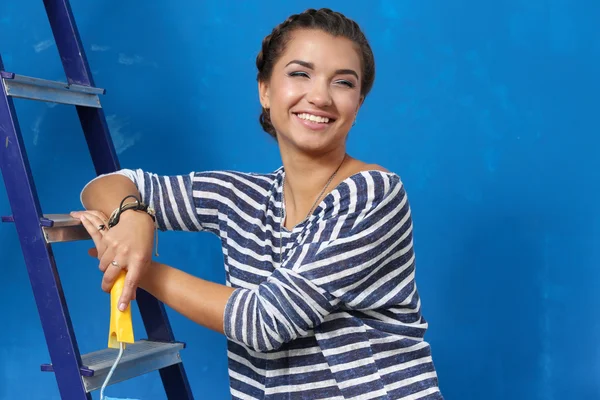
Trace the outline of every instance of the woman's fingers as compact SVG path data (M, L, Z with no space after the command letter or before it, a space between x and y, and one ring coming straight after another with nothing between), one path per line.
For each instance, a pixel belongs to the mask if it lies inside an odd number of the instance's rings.
M112 267L117 267L116 265L112 265L113 261L115 261L116 254L115 247L111 246L108 246L104 252L100 257L99 267L98 268L104 273L106 273L109 267L114 266ZM121 266L122 265L117 266L124 269L125 265Z
M104 274L101 286L103 291L110 293L111 290L121 271L122 267L117 263L116 265L111 263L104 273Z
M94 242L95 248L89 249L88 254L99 259L99 269L104 273L101 285L103 291L110 293L123 268L127 271L124 286L118 302L119 308L123 311L132 301L136 299L136 291L143 272L146 266L146 261L143 255L133 256L128 250L128 246L124 246L110 234L108 233L107 222L107 217L101 212L93 210L83 211L72 212L71 216L80 220Z
M80 218L82 224L92 239L99 255L103 254L105 250L105 245L103 241L103 236L102 231L98 228L101 223L101 221L95 217L89 216L83 213Z
M98 250L94 247L89 249L88 250L88 254L93 258L101 259L98 253Z
M96 228L100 231L104 231L108 229L108 218L105 214L100 211L94 210L88 210L84 211L74 211L69 214L74 218L80 219L85 216L86 217L95 224Z
M136 293L140 280L147 270L152 259L152 248L154 236L154 221L145 213L128 212L122 215L118 225L108 231L106 215L98 211L91 210L89 211L75 211L70 214L75 218L79 218L94 241L96 248L88 251L91 256L96 256L99 260L99 268L104 274L101 286L103 291L110 292L119 276L122 268L127 271L123 290L119 299L119 308L127 307L131 301L136 299Z
M105 214L100 211L96 210L88 210L87 213L95 216L105 224L107 224L108 220L108 218Z
M104 233L108 230L107 223L108 225L108 219L100 212L90 211L86 211L81 215L91 221L99 232Z
M143 269L143 265L139 264L133 264L128 266L128 270L126 276L123 289L118 304L119 310L124 311L132 300L135 300L136 296L136 291L140 281L141 277L141 273Z

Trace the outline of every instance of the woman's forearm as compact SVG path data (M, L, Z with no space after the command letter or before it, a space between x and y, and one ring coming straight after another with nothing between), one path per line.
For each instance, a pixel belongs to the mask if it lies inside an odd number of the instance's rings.
M203 280L182 271L161 263L153 262L147 273L141 278L140 287L179 313L199 324L212 330L223 333L225 307L234 289L227 286Z
M102 177L95 180L88 185L82 192L82 203L87 210L95 210L100 211L108 216L119 206L121 202L126 196L133 195L139 198L140 194L138 189L134 183L128 178L121 175L116 174ZM127 201L134 201L133 198Z

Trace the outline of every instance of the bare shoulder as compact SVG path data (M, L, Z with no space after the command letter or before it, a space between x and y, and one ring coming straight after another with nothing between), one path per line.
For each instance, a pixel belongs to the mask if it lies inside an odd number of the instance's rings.
M348 167L349 171L348 171L350 175L358 173L365 171L372 171L372 170L384 172L389 173L390 171L382 166L375 164L366 163L357 159L353 159Z
M334 179L332 187L334 187L343 181L355 175L365 171L380 171L384 173L389 173L390 171L385 168L381 166L376 164L366 163L362 161L356 159L350 158L349 162L344 166L336 178Z
M381 166L377 164L365 164L363 171L364 170L374 170L388 173L390 171L382 166Z

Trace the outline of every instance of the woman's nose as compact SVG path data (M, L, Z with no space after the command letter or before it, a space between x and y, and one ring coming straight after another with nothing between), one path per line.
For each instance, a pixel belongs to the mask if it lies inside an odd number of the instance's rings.
M317 107L321 108L329 106L332 104L332 100L329 88L329 85L320 82L316 82L311 86L306 98L309 102Z

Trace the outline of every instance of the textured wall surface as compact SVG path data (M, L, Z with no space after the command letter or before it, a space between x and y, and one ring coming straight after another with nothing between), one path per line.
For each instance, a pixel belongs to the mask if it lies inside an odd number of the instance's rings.
M329 6L359 21L373 45L378 69L375 85L349 138L349 152L355 157L387 167L403 176L414 211L419 288L442 389L447 399L600 399L600 295L600 213L597 208L600 178L598 108L600 48L600 3L590 0L424 1L397 0L296 2L262 1L71 1L97 85L108 90L102 101L122 165L167 174L219 168L266 172L281 165L275 143L259 128L254 59L264 36L290 14L311 7ZM0 399L59 399L53 375L38 369L49 358L14 227L4 223L0 227L0 309L4 318L0 332ZM18 114L44 212L53 213L79 209L79 190L94 174L74 109L16 100ZM0 12L0 51L8 71L50 79L65 79L41 1L3 2ZM100 290L101 274L86 253L91 242L54 246L61 277L81 350L87 352L106 347L110 298ZM195 393L201 399L228 398L227 364L224 338L194 324L169 310L177 338L189 344L182 356ZM219 241L208 234L161 233L159 260L212 280L224 281ZM165 398L156 372L110 388L106 394L150 400ZM10 214L4 186L0 184L0 215ZM138 314L134 312L137 337L144 337Z

